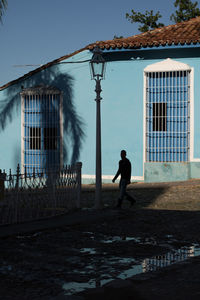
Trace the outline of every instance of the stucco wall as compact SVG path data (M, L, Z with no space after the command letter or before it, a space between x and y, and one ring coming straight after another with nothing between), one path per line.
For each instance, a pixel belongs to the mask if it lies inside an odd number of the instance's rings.
M0 92L0 109L5 108L1 116L0 123L1 128L0 133L0 168L8 171L10 168L15 171L17 167L17 163L19 163L21 158L21 114L20 99L19 95L16 96L20 90L18 87L13 86L12 89L6 89Z
M190 164L188 163L145 163L145 167L144 178L145 182L163 182L178 181L182 181L190 179Z
M143 70L148 65L169 57L190 65L194 70L194 137L193 154L194 158L200 158L200 122L198 121L200 108L200 87L199 83L200 73L200 60L196 52L188 50L176 51L162 51L158 50L151 50L132 52L127 53L121 52L113 56L109 52L105 53L108 60L105 78L102 82L102 99L101 103L102 125L102 173L105 179L107 175L114 175L117 169L120 156L120 150L124 148L127 152L127 157L131 160L133 168L132 175L139 179L143 178L147 181L156 181L160 178L163 182L173 173L170 178L174 180L185 180L188 166L182 164L174 166L173 164L167 164L167 167L156 163L145 165L144 171L143 154L143 121ZM21 86L27 87L31 87L39 84L52 85L64 91L65 95L64 100L69 113L65 113L65 130L64 137L66 149L64 163L70 163L73 159L82 161L83 165L83 175L95 175L95 133L96 121L95 82L91 78L88 62L77 64L62 64L54 66L36 74L25 80L0 92L0 103L6 100L8 104L12 102L16 104L10 119L8 110L8 122L4 124L6 129L0 131L1 144L0 151L0 168L5 168L7 171L9 168L16 169L16 164L20 160L21 146L21 132L20 97ZM72 57L64 62L80 61L90 59L91 55L90 51L84 51ZM197 168L193 162L192 173L197 174ZM159 178L156 177L159 172Z

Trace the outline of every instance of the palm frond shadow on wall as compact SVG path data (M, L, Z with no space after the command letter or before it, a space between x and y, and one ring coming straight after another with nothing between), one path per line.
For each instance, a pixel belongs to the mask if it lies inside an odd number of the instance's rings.
M21 107L21 100L20 96L21 88L31 88L42 85L47 86L51 86L56 88L63 92L63 161L64 163L68 162L72 164L79 160L81 150L85 135L84 129L85 127L85 123L83 119L77 114L75 106L73 100L73 78L69 75L65 73L60 73L58 66L53 66L49 68L41 71L37 73L26 79L21 80L17 83L7 88L5 95L5 100L0 103L0 132L4 130L13 120L15 116L15 112L20 113ZM71 145L72 149L67 148L69 143ZM20 147L18 147L18 151L20 151ZM71 153L71 157L69 157L69 153ZM16 165L20 162L16 161ZM19 154L17 157L21 156Z

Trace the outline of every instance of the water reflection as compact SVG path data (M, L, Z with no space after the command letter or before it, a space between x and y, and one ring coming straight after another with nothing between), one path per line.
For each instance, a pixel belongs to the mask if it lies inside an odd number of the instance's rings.
M200 255L200 249L199 245L195 245L187 247L183 247L179 249L171 251L163 255L158 255L151 258L147 258L143 260L140 264L137 264L126 270L122 272L119 276L119 278L124 279L126 279L135 275L142 273L153 271L155 271L160 268L166 267L175 263L176 263L187 260L188 258Z
M63 287L66 295L71 295L77 292L85 290L85 289L99 287L113 280L118 278L122 279L126 279L142 273L155 271L160 268L166 267L175 263L186 260L191 257L198 256L200 255L200 246L197 244L192 244L194 245L182 247L178 249L174 249L165 254L156 256L142 260L137 260L131 257L127 258L112 256L114 257L106 257L103 259L97 255L98 251L93 248L82 248L80 253L86 253L91 255L91 262L78 274L83 274L90 275L90 279L86 282L69 282L64 284ZM107 243L119 241L123 241L121 237L112 237L101 242ZM144 244L150 243L155 244L155 242L152 238L147 241L143 241L143 245ZM136 238L128 238L127 241L133 240L136 241L136 240L140 243L142 239ZM90 273L88 269L92 270Z
M139 237L130 237L123 235L125 236L120 236L106 237L102 240L100 241L105 244L110 244L116 242L127 242L132 241L136 243L138 243L142 245L142 244L146 245L144 244L149 244L153 245L157 244L157 243L154 238L147 238L143 239Z
M191 257L198 256L200 255L200 250L199 245L197 246L193 245L188 247L183 247L177 250L174 250L169 252L164 255L160 255L150 258L145 259L142 263L143 268L143 272L155 271L159 268L166 267L175 263L186 260Z
M12 271L12 269L13 269L11 265L4 265L0 267L0 273L3 274L7 274L7 273Z
M141 241L141 239L137 237L133 237L121 236L112 236L114 237L110 237L103 239L105 240L101 240L102 243L108 244L116 242L121 242L125 241L125 242L129 241L133 241L137 243L140 243Z
M79 252L89 254L91 255L96 254L96 250L93 248L83 248L79 250L81 251Z

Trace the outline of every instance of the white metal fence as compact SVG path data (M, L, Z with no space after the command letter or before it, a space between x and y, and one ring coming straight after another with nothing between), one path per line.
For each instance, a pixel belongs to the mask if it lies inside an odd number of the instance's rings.
M24 174L21 174L19 165L18 165L16 174L12 174L11 169L9 174L7 174L0 172L0 225L7 224L17 223L45 218L65 213L72 209L80 207L81 191L81 170L82 164L78 162L77 164L65 167L61 170L52 172L53 171L37 172L33 172L32 174L28 174L25 169Z

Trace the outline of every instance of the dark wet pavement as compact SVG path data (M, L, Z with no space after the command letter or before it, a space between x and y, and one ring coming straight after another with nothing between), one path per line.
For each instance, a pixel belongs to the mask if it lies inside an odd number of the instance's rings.
M24 224L24 232L1 238L0 279L1 299L29 299L31 294L31 299L53 299L60 295L83 294L83 289L97 290L106 284L110 285L113 280L127 280L142 276L159 272L148 272L160 267L165 267L172 263L183 261L190 261L191 257L199 254L199 238L196 234L191 236L192 225L195 220L191 220L191 216L184 212L180 217L180 213L158 212L146 210L142 211L128 210L117 211L108 209L100 212L91 211L75 213L70 225L69 219L60 220L57 227L54 220L49 220L52 229L38 230L39 227L32 228L31 232L27 231L26 224ZM183 224L187 224L187 230L181 235ZM197 212L195 219L197 228L199 215ZM136 282L134 286L138 288Z

